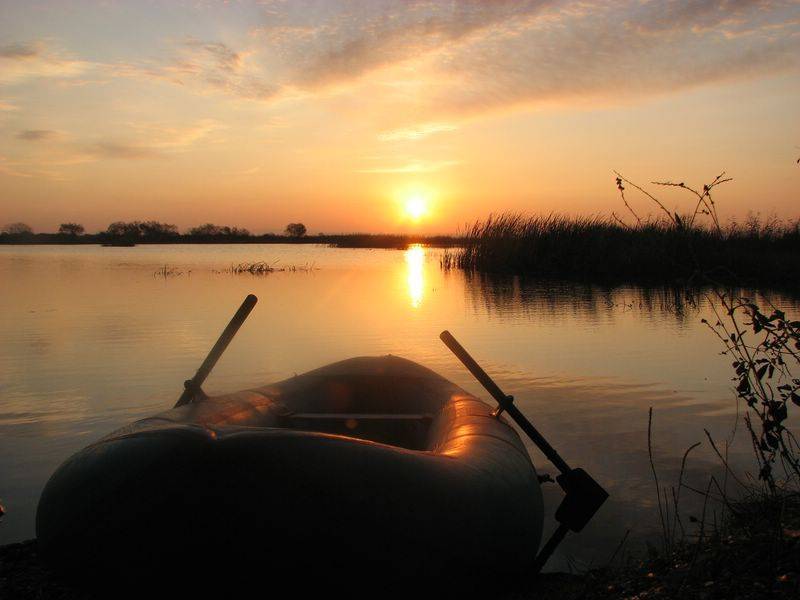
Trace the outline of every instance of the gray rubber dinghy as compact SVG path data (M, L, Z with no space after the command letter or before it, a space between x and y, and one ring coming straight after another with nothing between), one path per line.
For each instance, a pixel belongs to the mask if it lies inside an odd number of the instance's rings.
M117 430L68 459L49 479L38 506L37 530L40 552L52 565L86 572L123 575L190 566L194 577L230 577L230 569L259 569L254 573L328 574L356 580L363 573L453 579L519 573L530 568L542 536L543 502L536 470L516 431L488 405L427 368L396 356L351 358L265 387L214 397L203 397Z

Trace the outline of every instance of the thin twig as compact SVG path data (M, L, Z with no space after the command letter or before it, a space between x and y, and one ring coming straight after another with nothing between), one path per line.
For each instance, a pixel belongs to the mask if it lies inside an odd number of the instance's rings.
M649 408L648 423L648 437L647 435L649 461L653 475L658 503L659 516L661 524L665 549L668 549L669 545L669 533L664 520L664 511L662 507L661 492L656 468L654 463L652 445L652 421L653 411L652 406Z

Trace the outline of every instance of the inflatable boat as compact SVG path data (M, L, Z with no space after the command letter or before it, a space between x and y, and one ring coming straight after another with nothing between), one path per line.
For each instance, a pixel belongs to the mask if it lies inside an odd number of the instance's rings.
M123 427L77 453L58 468L42 493L36 517L40 554L58 568L133 578L162 569L207 578L275 574L354 581L366 574L407 578L434 577L451 581L489 574L493 577L529 571L542 537L543 503L537 472L517 432L488 405L427 368L396 356L352 358L264 387L213 397L203 395L191 402Z

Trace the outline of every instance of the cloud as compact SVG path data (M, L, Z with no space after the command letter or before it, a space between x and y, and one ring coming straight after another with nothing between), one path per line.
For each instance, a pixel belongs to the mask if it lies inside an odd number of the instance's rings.
M91 63L71 58L50 48L42 42L22 44L11 44L0 47L0 83L5 85L16 84L35 78L54 78L75 77L92 67Z
M278 46L294 67L290 82L301 87L313 88L353 79L380 68L417 57L424 53L452 46L501 22L523 23L553 2L545 0L464 0L457 2L435 2L418 0L389 2L379 0L374 2L356 3L347 2L329 3L323 9L318 2L272 3L272 10L258 33L267 44L273 47Z
M156 158L187 150L200 141L206 139L213 132L224 127L214 119L203 119L191 124L182 126L168 126L156 123L144 124L131 124L130 128L136 133L133 137L100 139L89 143L83 142L72 146L74 158L89 160L114 159L123 160L136 160Z
M243 169L231 171L227 172L227 175L238 177L245 177L259 173L263 169L259 166L254 166L254 167Z
M0 47L0 58L11 60L24 60L36 57L40 53L40 49L33 45L16 43Z
M312 92L330 87L355 89L373 73L377 79L394 68L397 80L415 85L413 92L402 89L385 91L380 100L403 107L416 106L415 119L433 120L522 106L574 101L581 103L630 99L738 79L761 77L795 68L800 47L800 4L787 0L633 0L612 3L596 0L582 1L476 2L420 2L326 3L323 16L310 17L320 10L318 3L274 3L268 21L255 36L265 42L267 52L284 57L285 65L274 70L276 84ZM411 126L381 133L382 140L412 139L425 136L424 126Z
M85 146L79 153L91 159L113 159L134 160L154 158L158 156L159 152L154 148L149 146L110 141L102 141Z
M52 130L32 129L19 131L15 138L23 142L31 142L12 160L0 157L0 174L21 177L33 177L63 180L69 167L106 160L123 161L162 160L178 153L187 151L202 141L206 141L216 131L223 129L223 125L212 119L203 119L195 122L179 126L167 126L159 123L131 124L122 132L117 132L96 138L81 139L67 136L62 132ZM47 140L47 144L35 143Z
M650 0L642 4L628 24L642 32L657 33L683 31L689 30L698 33L722 26L736 28L760 20L761 14L786 6L787 2L768 0L713 0L709 1L687 0Z
M378 139L382 141L410 141L422 139L437 133L453 131L459 128L456 125L448 123L426 123L410 127L392 130L383 132L378 135Z
M298 0L291 2L277 0L262 3L262 22L237 43L186 38L161 57L105 66L110 75L174 83L196 92L264 102L290 98L313 102L330 94L373 94L369 98L384 114L398 117L383 123L382 141L417 140L447 129L436 129L437 123L451 124L465 116L510 108L570 102L591 103L621 101L737 79L762 77L795 68L800 47L800 3L791 0L624 0L612 3L602 0L571 2L564 0L467 0L444 2L425 0L375 0L368 2ZM10 55L31 55L30 48L12 48Z
M248 64L246 55L220 42L205 42L190 38L179 45L171 55L164 59L107 65L108 72L114 76L164 81L191 88L201 92L224 93L235 97L253 100L267 100L279 92L279 86L268 81L255 67Z
M178 127L161 124L146 124L136 123L129 125L136 131L138 136L147 140L147 145L154 149L161 150L180 150L185 149L206 138L213 132L225 128L222 124L212 119L202 119L192 124Z
M53 130L39 129L30 129L26 130L23 130L17 133L15 137L18 139L26 141L41 141L53 139L59 137L59 132Z
M397 166L386 166L362 169L357 170L356 173L375 174L399 174L422 173L431 173L440 171L460 164L460 161L452 160L443 160L441 161L415 161Z
M24 169L24 165L19 161L11 160L4 156L0 156L0 174L9 176L26 178L30 178L34 176L34 174ZM22 166L22 169L18 168Z
M556 14L522 29L518 28L479 40L458 52L437 56L431 67L432 78L448 76L454 84L432 87L419 111L429 117L445 116L451 118L520 107L606 104L679 91L712 84L767 76L797 68L800 39L798 28L783 32L774 30L774 24L785 22L786 8L782 3L711 0L707 2L670 2L666 6L703 4L703 9L696 12L696 19L689 19L689 8L683 7L684 24L667 29L668 20L658 24L663 2L626 3L622 6L602 3L583 4L581 10ZM744 38L727 35L732 22L743 28L749 17L749 28L757 27L761 33ZM704 24L702 28L690 26L688 22ZM798 11L796 2L789 10Z
M350 97L339 105L359 111L358 118L375 120L379 140L389 142L421 140L457 127L465 119L488 113L553 105L606 105L736 80L760 78L797 69L800 60L800 3L795 0L581 0L468 0L454 1L412 0L331 1L307 0L261 2L261 18L246 38L207 39L187 38L172 43L161 55L115 63L80 61L41 42L0 47L0 83L15 83L35 77L55 77L74 85L120 77L175 84L195 94L220 94L234 99L264 102L292 99L309 104ZM91 69L91 78L76 76Z

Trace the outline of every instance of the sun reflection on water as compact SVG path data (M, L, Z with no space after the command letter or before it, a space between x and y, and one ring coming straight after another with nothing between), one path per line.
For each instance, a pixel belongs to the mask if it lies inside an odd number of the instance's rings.
M407 286L412 308L418 308L421 304L424 294L424 272L425 250L421 244L411 244L405 252L405 259L407 267Z

